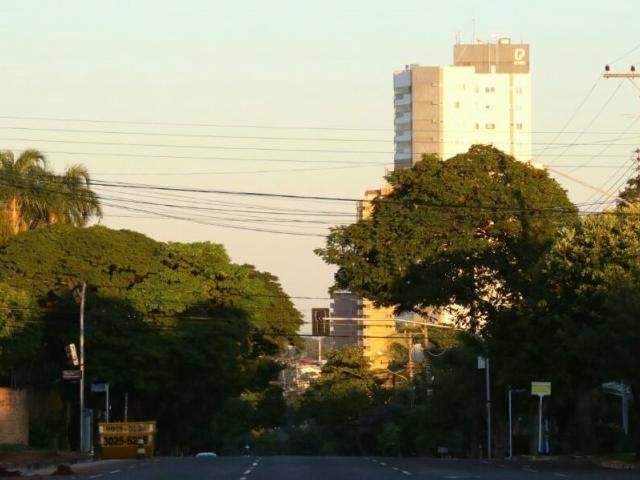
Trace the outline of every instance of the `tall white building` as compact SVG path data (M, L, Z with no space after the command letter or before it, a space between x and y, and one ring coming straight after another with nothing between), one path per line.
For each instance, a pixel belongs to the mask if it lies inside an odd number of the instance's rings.
M531 160L531 141L532 119L529 44L512 44L509 38L503 38L494 43L460 44L454 45L454 61L452 66L433 66L407 65L405 69L394 74L395 138L395 168L409 167L421 159L424 153L434 153L445 159L467 151L472 144L491 144L522 161Z

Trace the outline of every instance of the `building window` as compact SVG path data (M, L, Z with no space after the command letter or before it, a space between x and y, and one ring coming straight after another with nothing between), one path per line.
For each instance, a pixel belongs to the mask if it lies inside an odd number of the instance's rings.
M460 108L460 102L458 101L456 101L454 105L455 108L458 109Z
M516 129L518 130L522 130L523 128L523 124L521 123L517 123L516 125Z
M475 129L478 130L479 130L480 127L479 123L475 123Z
M515 90L516 94L522 95L523 91L522 87L517 87Z
M491 130L495 129L495 124L493 123L486 123L485 126L485 128Z
M485 109L488 110L492 110L492 105L485 105Z
M486 87L485 90L486 93L494 93L495 91L495 87Z

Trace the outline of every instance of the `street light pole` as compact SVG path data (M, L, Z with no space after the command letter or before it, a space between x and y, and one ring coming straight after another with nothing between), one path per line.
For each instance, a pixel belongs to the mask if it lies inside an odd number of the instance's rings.
M486 358L486 398L487 420L487 458L490 459L492 458L492 452L491 441L492 437L491 424L491 404L490 381L490 361L488 355Z
M508 417L509 439L509 459L511 460L513 456L513 441L512 418L512 390L510 386L508 389Z
M85 378L85 366L84 343L84 336L85 332L84 321L84 316L86 292L86 282L83 282L81 288L80 311L79 323L80 323L79 353L80 373L79 389L80 415L80 453L84 453L85 441L84 415L85 403L85 390L84 386Z

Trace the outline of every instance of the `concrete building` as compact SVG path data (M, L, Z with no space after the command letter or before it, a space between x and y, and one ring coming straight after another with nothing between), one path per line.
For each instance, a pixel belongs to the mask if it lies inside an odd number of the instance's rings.
M532 119L529 44L513 44L509 38L501 38L495 43L460 44L454 46L453 66L433 66L407 65L405 69L394 74L395 140L394 168L408 167L416 163L427 153L438 154L443 160L464 152L473 144L491 144L522 161L531 161L531 139Z

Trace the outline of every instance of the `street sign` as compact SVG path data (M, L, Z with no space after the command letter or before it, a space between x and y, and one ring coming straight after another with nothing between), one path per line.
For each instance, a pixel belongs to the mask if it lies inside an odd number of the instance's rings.
M485 369L486 367L486 358L482 356L478 356L477 359L477 368L480 369Z
M330 321L325 317L329 317L330 311L328 308L312 308L312 335L321 337L324 336L330 336Z
M531 382L531 395L536 395L540 397L547 396L551 396L551 382Z
M98 393L105 393L108 389L110 384L106 383L92 383L90 389L91 387L91 392Z
M543 426L542 428L543 420L543 397L551 395L551 382L531 382L531 395L537 395L539 399L538 412L538 453L540 454L544 453L543 450Z
M70 344L65 347L65 351L70 362L72 366L78 366L79 364L76 347L74 343Z
M81 379L82 375L81 370L63 370L62 372L62 376L63 380L73 381L77 381Z

